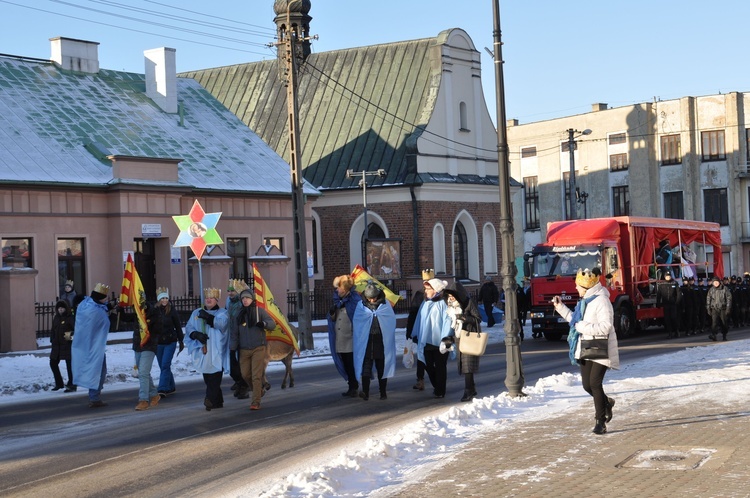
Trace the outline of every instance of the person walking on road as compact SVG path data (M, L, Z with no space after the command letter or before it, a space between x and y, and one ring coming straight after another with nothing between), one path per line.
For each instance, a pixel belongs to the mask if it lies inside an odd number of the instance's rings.
M486 276L485 282L481 287L479 292L478 299L482 302L487 318L487 325L489 329L495 325L495 319L493 313L494 304L497 303L500 297L500 293L496 285L492 280L490 276Z
M619 369L619 358L617 338L614 327L614 313L607 289L602 286L600 280L601 271L597 268L592 269L578 270L575 282L580 299L573 312L564 304L559 296L554 296L552 302L557 313L570 324L569 340L571 363L580 365L583 389L593 397L595 409L595 426L592 432L598 435L606 433L606 425L612 418L612 410L616 401L606 395L603 388L603 380L608 368ZM596 338L608 338L608 358L591 360L581 360L581 339L591 339Z
M728 318L732 308L732 296L730 291L716 275L712 281L712 285L709 289L706 298L706 308L711 319L711 332L708 338L716 342L717 338L717 331L721 330L722 336L722 340L727 341L728 323Z
M249 410L259 410L264 392L263 379L265 374L266 360L266 332L275 329L276 323L266 310L256 305L254 292L248 288L241 292L240 297L242 304L242 308L237 318L237 324L230 336L230 350L236 350L239 355L239 363L244 383L252 387L253 394ZM245 388L239 387L237 397L239 399L246 399L248 395Z
M135 411L143 411L156 406L161 398L151 375L152 366L158 350L159 340L162 330L162 322L160 312L157 308L144 300L134 304L141 307L145 316L148 332L147 336L141 336L140 324L133 330L133 349L135 353L135 365L138 372L139 384L138 402L135 407Z
M51 348L50 357L50 367L53 373L55 383L55 387L51 390L56 391L65 388L65 392L72 392L76 390L76 386L73 381L71 350L74 332L75 319L71 312L70 306L66 300L60 299L55 306L55 315L53 319L50 337ZM59 364L61 360L65 361L67 369L68 381L67 385L63 384L63 379L60 371Z
M359 385L355 370L353 342L353 319L358 304L362 299L359 293L353 290L355 282L351 276L346 274L335 277L333 281L333 304L329 311L328 320L329 345L334 365L342 377L347 381L348 387L347 391L343 392L341 396L357 398Z
M417 337L413 335L413 329L419 309L424 299L424 293L421 289L415 292L413 297L407 318L406 329L406 340L415 343L417 342ZM416 382L412 389L421 391L424 390L424 384L425 366L423 362L417 359L416 360Z
M173 374L171 370L171 364L179 342L179 348L178 355L184 348L184 335L178 314L170 301L169 288L157 288L157 317L161 322L161 333L159 338L156 357L160 370L160 376L158 386L158 395L163 398L175 392L176 386Z
M100 408L108 405L100 398L107 372L106 359L106 346L110 325L109 314L117 302L108 302L109 286L97 283L90 296L86 296L76 308L76 332L71 351L73 376L77 385L88 389L89 407L94 408Z
M419 309L412 334L413 337L417 337L417 358L424 363L427 374L433 388L433 395L437 398L444 398L446 393L447 379L447 364L449 355L445 349L453 344L453 331L450 318L447 313L447 306L442 294L448 282L437 278L433 278L423 283L425 299ZM439 347L443 344L443 350Z
M243 307L240 296L243 291L249 289L247 283L240 279L230 279L227 289L227 296L225 306L228 314L229 322L228 329L230 338L237 333L238 322L237 319ZM231 340L230 342L230 365L229 374L234 382L230 389L234 392L234 397L245 399L249 398L249 393L250 385L246 383L243 377L239 361L239 352L235 349L231 349Z
M363 300L358 302L353 321L353 348L355 372L356 378L361 379L362 390L358 395L365 400L369 400L369 390L373 367L377 370L380 397L381 401L387 399L387 380L395 375L396 351L395 339L396 327L396 317L392 306L385 297L385 293L373 283L369 282L363 292Z
M466 290L458 281L444 291L446 296L447 312L451 319L452 328L458 334L459 330L470 332L481 332L481 318L476 304L471 298ZM474 374L479 371L479 356L462 354L457 346L457 353L458 373L464 376L465 388L461 402L469 402L477 395ZM460 336L457 336L456 345L460 346Z
M205 288L204 293L204 306L193 311L186 325L185 330L186 337L185 342L194 368L203 375L204 382L206 386L204 405L207 411L223 408L224 400L221 385L223 373L229 370L228 325L228 314L226 310L219 307L218 303L221 296L221 288Z

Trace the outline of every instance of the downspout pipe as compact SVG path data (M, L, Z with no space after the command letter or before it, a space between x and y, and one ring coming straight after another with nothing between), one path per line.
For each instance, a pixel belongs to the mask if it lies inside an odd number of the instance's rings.
M413 231L413 240L414 268L415 274L419 275L421 271L419 259L420 250L419 249L419 230L418 207L414 187L414 185L410 185L410 190L412 209Z

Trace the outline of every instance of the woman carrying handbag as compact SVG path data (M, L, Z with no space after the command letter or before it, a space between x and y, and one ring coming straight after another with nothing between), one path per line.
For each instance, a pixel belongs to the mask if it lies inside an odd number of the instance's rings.
M595 412L595 425L593 432L599 435L606 433L606 423L612 419L612 408L615 403L614 399L607 397L603 389L603 380L608 368L619 369L618 343L613 323L614 315L608 292L600 283L601 270L595 268L591 270L578 270L575 282L580 299L573 312L561 301L560 296L554 296L552 302L557 313L570 324L568 338L571 363L580 365L583 389L594 398ZM594 344L598 341L605 341L606 350L600 350L600 353L592 353L597 347L587 348L588 343Z
M476 355L462 354L460 345L461 337L466 331L475 335L480 332L481 317L476 304L470 297L465 289L458 281L444 291L446 297L447 311L451 319L452 328L454 329L457 342L457 353L458 373L464 376L465 388L461 402L467 402L472 401L477 394L474 378L474 374L479 371L479 362L480 356Z

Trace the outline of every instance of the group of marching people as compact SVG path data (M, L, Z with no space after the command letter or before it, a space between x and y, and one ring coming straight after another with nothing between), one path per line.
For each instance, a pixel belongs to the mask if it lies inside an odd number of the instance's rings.
M361 294L356 291L353 278L349 275L341 275L334 279L333 305L329 311L328 327L330 348L335 366L349 387L341 396L369 400L373 368L377 373L380 400L387 399L387 379L394 376L396 361L396 319L394 311L383 290L374 282L369 282ZM413 389L424 390L424 373L426 372L433 388L433 397L444 398L446 394L448 358L458 358L458 371L465 377L465 390L461 401L471 401L477 394L473 376L479 369L479 356L463 355L457 349L457 330L479 331L481 319L477 307L461 284L457 282L449 287L446 281L435 278L431 271L424 271L423 276L423 290L415 294L407 322L407 339L416 343L417 369L417 383Z

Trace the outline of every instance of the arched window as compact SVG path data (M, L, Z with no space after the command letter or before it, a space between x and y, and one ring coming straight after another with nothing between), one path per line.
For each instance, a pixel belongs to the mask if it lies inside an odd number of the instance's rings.
M459 129L462 131L469 131L468 124L467 107L465 102L459 102Z
M456 279L462 280L469 279L468 264L468 242L465 227L460 221L457 221L454 230L453 238L454 246L454 272Z
M443 225L438 223L433 228L433 267L436 274L443 274L447 273L446 267L445 232Z
M486 223L483 229L483 251L484 273L485 275L499 272L498 271L498 263L497 252L496 233L495 228L491 223Z

